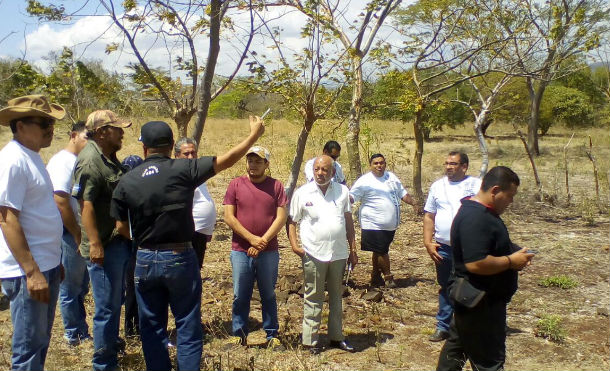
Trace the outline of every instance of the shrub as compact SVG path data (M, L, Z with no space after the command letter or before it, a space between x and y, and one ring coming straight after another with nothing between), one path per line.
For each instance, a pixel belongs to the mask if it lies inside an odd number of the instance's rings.
M564 341L566 336L566 330L562 326L562 320L560 316L556 315L543 315L541 319L537 321L535 332L535 336L545 338L550 340L554 342L560 343Z
M540 285L547 287L558 287L562 289L570 289L578 286L578 282L570 277L563 275L553 276L547 277L541 280Z

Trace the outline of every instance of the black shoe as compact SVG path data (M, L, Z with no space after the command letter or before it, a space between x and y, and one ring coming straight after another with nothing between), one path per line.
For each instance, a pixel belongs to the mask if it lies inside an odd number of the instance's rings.
M341 350L349 352L353 352L355 351L354 347L349 344L346 340L341 341L337 341L331 340L330 343L330 347L335 348L341 349Z
M435 329L437 330L429 337L429 341L434 342L438 342L446 340L449 336L449 332L438 329Z

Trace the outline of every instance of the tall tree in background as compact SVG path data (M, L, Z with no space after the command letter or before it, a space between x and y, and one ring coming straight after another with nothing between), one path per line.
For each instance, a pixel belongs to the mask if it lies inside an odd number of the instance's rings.
M610 12L610 6L606 0L549 0L542 3L532 0L525 0L518 3L528 15L532 26L528 29L529 33L523 38L515 38L515 52L513 56L523 69L524 74L528 75L526 79L530 103L530 114L528 125L527 145L530 152L539 156L538 136L540 108L544 92L550 82L574 71L563 63L574 55L581 55L596 49L600 46L600 39L608 33L608 24ZM536 55L535 59L523 59L523 54L533 50ZM518 32L507 23L506 32Z
M349 176L351 182L362 175L359 147L359 139L364 80L363 75L363 65L365 58L374 49L375 55L387 48L388 44L383 42L374 45L378 32L390 14L395 11L402 0L373 0L364 4L356 19L352 20L347 11L352 10L352 2L337 0L302 1L298 0L285 0L280 2L294 7L323 27L331 31L330 36L340 43L344 49L350 61L352 94L346 141L350 169Z
M326 41L331 37L329 31L316 21L318 16L308 18L301 32L301 37L307 41L306 46L299 50L291 49L291 45L283 44L279 28L265 22L266 34L271 41L274 56L262 54L253 56L255 61L247 63L255 76L250 85L256 93L271 93L281 96L285 105L289 107L289 111L303 123L296 142L295 153L290 169L290 175L285 183L287 196L290 199L296 187L309 134L317 120L333 117L335 103L347 81L348 66L345 51L338 50ZM310 11L317 12L323 9L314 6Z
M250 29L236 62L232 74L212 93L212 85L220 48L220 31L231 0L191 1L151 0L145 1L125 0L119 5L112 0L98 0L101 7L111 19L113 24L124 38L122 42L108 44L105 51L109 54L122 48L126 43L137 59L140 80L150 85L163 103L167 106L172 118L176 123L181 136L186 136L190 120L196 112L197 118L193 134L196 140L200 140L210 103L232 80L239 70L247 54L255 31L251 5L245 8L250 9ZM49 21L62 21L83 15L78 13L68 13L64 7L51 4L45 5L35 0L28 0L28 10L30 14ZM159 75L160 69L150 66L146 56L157 45L163 45L169 54L168 59L172 61L167 69L169 76ZM199 81L199 75L202 71L198 54L196 49L195 38L201 35L209 36L209 49L201 85ZM163 80L174 80L171 75L174 70L181 71L189 82L186 92L180 79L174 84L168 84ZM145 36L154 36L155 40L152 44ZM178 85L179 89L169 89ZM198 98L199 89L202 94Z

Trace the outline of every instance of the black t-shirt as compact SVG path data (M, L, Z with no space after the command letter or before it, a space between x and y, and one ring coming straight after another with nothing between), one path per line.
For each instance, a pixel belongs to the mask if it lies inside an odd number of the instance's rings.
M465 264L481 260L489 255L496 256L503 256L512 254L511 243L507 229L504 223L494 211L475 201L466 199L462 201L462 205L454 219L451 229L451 242L453 250L455 276L468 278L472 285L478 289L486 291L489 296L508 302L517 289L517 272L511 269L492 275L480 275L471 273L466 269Z
M160 155L151 155L140 165L123 176L113 193L110 209L111 216L118 220L125 221L129 219L132 229L133 238L137 246L150 246L158 244L187 242L191 241L194 230L194 224L192 214L192 209L194 190L205 181L215 175L213 167L214 157L202 157L198 159L173 159Z

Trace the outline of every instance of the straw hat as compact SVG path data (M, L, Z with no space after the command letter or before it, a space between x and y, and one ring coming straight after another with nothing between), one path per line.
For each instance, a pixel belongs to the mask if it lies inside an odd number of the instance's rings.
M54 103L50 103L46 97L42 95L29 95L11 99L7 103L7 107L0 110L0 125L8 125L12 120L24 117L43 117L58 120L63 119L66 113L63 107Z

